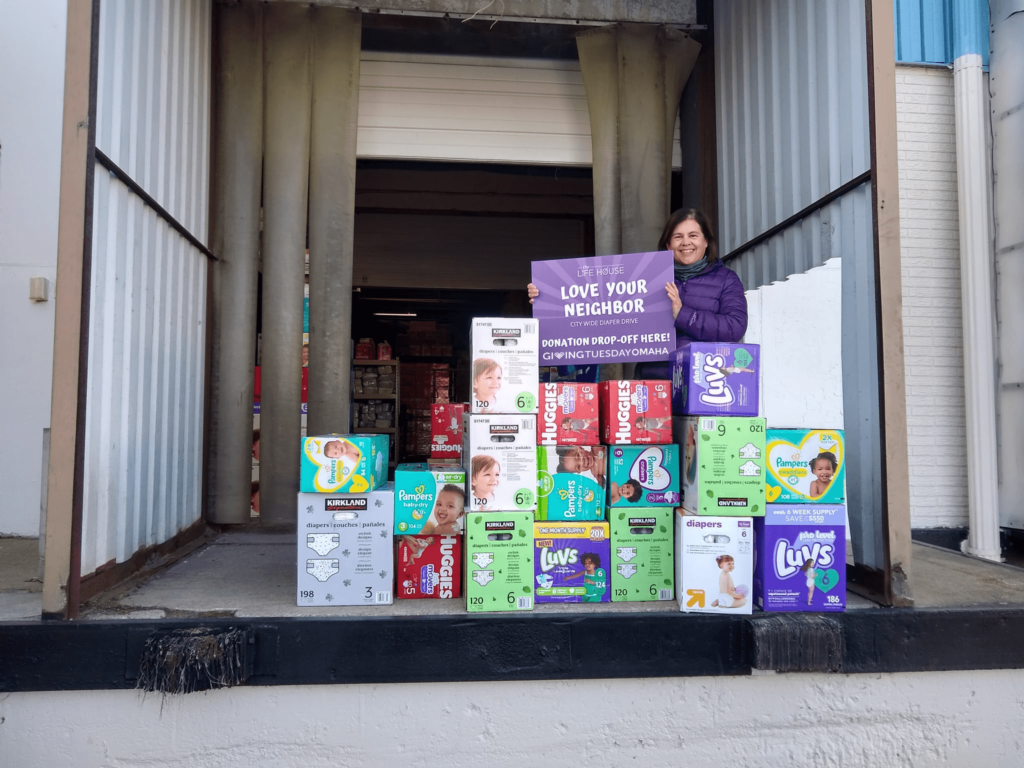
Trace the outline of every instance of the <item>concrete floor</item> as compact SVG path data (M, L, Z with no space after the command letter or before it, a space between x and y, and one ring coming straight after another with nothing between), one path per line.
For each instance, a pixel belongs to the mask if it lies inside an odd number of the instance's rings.
M11 621L40 618L42 585L39 575L39 540L34 538L0 538L0 621Z

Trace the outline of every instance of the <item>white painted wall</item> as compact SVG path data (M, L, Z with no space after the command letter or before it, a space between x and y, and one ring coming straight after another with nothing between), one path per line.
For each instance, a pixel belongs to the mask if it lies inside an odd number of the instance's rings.
M66 0L34 0L30 2L0 2L0 490L0 535L37 536L39 531L43 428L49 427L58 210L66 23ZM50 301L36 305L28 300L30 276L49 279Z

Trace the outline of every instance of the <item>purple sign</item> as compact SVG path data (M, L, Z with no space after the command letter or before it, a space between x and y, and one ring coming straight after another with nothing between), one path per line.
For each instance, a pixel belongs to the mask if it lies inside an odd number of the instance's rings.
M654 361L665 361L675 346L675 326L665 285L673 280L673 259L669 251L532 262L532 281L540 292L534 302L533 316L540 321L540 362L542 366Z
M755 344L733 344L714 342L689 342L681 345L670 354L673 412L678 415L711 415L757 417L759 408L759 346Z

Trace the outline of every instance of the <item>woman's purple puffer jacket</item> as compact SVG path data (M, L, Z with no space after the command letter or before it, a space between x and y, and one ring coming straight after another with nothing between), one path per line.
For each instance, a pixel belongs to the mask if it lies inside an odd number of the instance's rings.
M742 338L747 326L747 304L743 287L739 277L717 260L707 270L685 282L675 281L683 307L676 319L677 345L691 341L736 343ZM640 379L670 379L669 367L667 362L646 362L638 366L636 377Z

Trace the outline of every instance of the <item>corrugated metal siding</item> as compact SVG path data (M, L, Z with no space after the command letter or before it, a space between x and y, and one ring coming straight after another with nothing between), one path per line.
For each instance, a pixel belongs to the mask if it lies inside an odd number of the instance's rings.
M918 63L951 63L953 59L953 0L894 0L895 41L896 45L896 61Z

